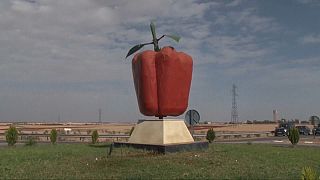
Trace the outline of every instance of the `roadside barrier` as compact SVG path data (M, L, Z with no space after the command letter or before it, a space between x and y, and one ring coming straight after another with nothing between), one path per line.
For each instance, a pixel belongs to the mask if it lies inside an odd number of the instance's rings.
M274 136L274 133L270 132L253 132L251 133L220 133L222 134L217 133L216 135L216 139L224 140L233 139L254 138L267 137ZM59 134L58 137L58 142L91 142L91 135L69 134ZM131 136L127 134L100 134L99 137L99 141L101 142L105 142L120 141L124 142L128 140ZM24 134L19 134L19 137L18 142L25 142L30 138L32 138L39 142L50 142L50 134L30 134L22 133ZM194 134L193 137L197 140L205 140L206 136L206 134ZM5 135L4 133L0 133L0 141L4 142L5 140Z

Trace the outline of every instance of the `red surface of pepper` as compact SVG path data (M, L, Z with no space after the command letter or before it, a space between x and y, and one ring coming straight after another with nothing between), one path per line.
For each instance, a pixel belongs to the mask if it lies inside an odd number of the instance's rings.
M132 61L132 68L135 88L139 106L140 112L147 116L165 117L166 116L178 116L185 112L187 108L192 76L193 62L190 56L182 52L177 52L171 47L164 47L158 52L147 50L135 55Z

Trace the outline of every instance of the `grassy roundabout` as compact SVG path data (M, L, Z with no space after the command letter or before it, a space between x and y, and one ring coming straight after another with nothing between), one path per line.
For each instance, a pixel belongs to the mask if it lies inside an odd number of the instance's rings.
M170 179L175 178L200 178L237 179L241 178L258 179L296 179L300 178L302 167L309 166L320 172L320 157L319 148L311 147L277 147L265 144L211 144L209 149L205 151L186 152L161 155L143 151L125 148L120 148L114 149L111 157L107 157L108 147L102 146L93 147L83 144L73 144L41 145L39 144L35 146L0 147L0 178L26 178L30 179L57 178L95 179L98 178L141 178L145 179L154 178Z

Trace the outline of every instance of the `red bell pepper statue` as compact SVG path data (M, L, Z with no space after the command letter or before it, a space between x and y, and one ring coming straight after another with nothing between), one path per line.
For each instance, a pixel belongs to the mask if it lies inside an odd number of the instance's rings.
M155 116L161 119L166 116L178 116L182 114L187 110L189 94L191 84L193 64L192 58L188 55L182 52L178 52L172 47L165 47L160 50L158 43L159 40L166 36L178 41L181 38L171 35L164 35L158 39L156 37L154 24L152 22L150 25L153 38L153 42L141 44L135 46L129 50L127 57L137 51L145 45L150 44L154 44L154 51L148 50L142 52L135 55L132 61L132 67L134 83L139 107L141 113L147 116Z

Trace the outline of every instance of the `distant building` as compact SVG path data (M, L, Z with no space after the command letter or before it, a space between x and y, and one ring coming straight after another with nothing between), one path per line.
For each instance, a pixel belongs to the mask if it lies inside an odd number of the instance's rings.
M273 120L274 122L278 122L279 121L278 116L278 111L277 110L273 110Z
M64 128L65 135L66 134L71 134L69 133L73 130L70 128Z

